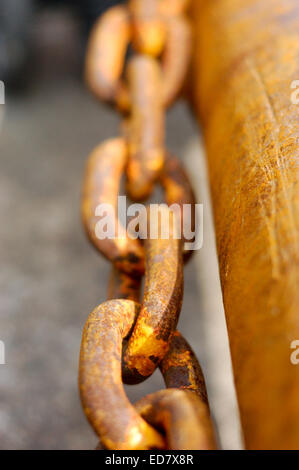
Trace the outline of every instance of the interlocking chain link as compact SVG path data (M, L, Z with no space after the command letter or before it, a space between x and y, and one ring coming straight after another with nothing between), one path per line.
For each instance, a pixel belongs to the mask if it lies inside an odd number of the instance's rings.
M183 204L190 204L192 208L192 223L194 224L195 197L189 180L178 159L165 151L165 112L182 90L188 67L191 49L191 28L184 14L189 2L185 0L129 0L127 6L117 6L107 11L94 26L89 41L86 63L86 82L95 96L115 106L123 114L122 137L111 139L98 146L92 153L87 163L82 196L82 216L87 235L93 244L112 264L107 301L98 306L89 316L85 325L81 344L79 381L82 404L86 415L104 447L110 449L213 449L215 445L204 380L199 364L189 345L176 329L183 298L183 262L189 258L191 252L184 252L182 237L177 237L178 217L183 227ZM115 239L98 239L95 226L99 220L98 206L109 204L116 209L122 176L125 172L127 194L135 201L148 199L157 183L163 188L166 203L160 206L161 216L156 222L157 238L148 238L144 241L130 238L125 227L120 225L120 232ZM152 374L158 366L163 376L167 389L147 396L133 406L125 394L123 383L139 383ZM169 222L170 234L167 240L161 235L163 220ZM143 298L139 304L142 275L146 277ZM152 225L151 214L148 210L148 223ZM117 215L112 222L117 225ZM175 203L174 210L168 208Z

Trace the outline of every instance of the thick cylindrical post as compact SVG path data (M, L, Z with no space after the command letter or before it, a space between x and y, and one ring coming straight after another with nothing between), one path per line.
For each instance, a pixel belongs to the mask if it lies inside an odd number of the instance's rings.
M195 0L193 4L192 19L195 33L193 79L193 101L203 126L208 157L222 286L237 392L246 447L250 449L299 449L299 365L294 365L290 359L292 342L299 339L298 240L298 177L295 162L299 155L299 106L294 98L293 82L299 78L299 0Z

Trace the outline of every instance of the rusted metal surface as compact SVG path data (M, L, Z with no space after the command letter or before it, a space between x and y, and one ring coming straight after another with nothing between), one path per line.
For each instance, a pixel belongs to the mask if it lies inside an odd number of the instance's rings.
M166 31L165 30L165 24L159 10L159 0L129 0L128 6L132 14L133 34L133 46L137 52L154 57L158 57L162 52L165 42Z
M167 153L163 170L160 177L160 181L165 192L165 198L166 202L172 209L180 222L180 231L183 242L190 241L185 239L184 227L188 227L188 232L190 231L195 232L195 206L196 202L194 192L190 181L179 159L171 154ZM188 261L193 252L193 251L184 249L184 262ZM185 214L188 220L184 220L184 205L189 207Z
M106 448L122 450L160 448L164 447L163 438L149 425L141 418L129 401L124 390L121 378L121 367L122 341L129 333L138 312L138 305L129 300L110 300L97 307L89 316L84 328L81 346L79 376L80 393L83 407L88 420Z
M298 241L298 177L296 165L299 155L299 106L291 101L292 81L299 78L299 5L297 0L224 0L210 1L200 0L193 2L192 18L195 32L193 79L193 101L203 125L208 157L224 303L228 327L236 387L246 448L251 449L299 449L299 367L290 362L291 342L299 338Z
M128 94L125 85L121 79L126 53L131 37L131 27L129 13L125 6L117 6L110 9L101 17L94 26L89 40L86 58L85 75L86 81L90 89L95 95L99 99L112 103L116 103L122 109L128 109Z
M181 390L173 388L157 392L142 399L133 407L126 396L121 379L121 360L122 340L128 336L140 308L138 304L129 300L111 300L100 305L88 317L83 333L80 356L79 384L82 403L86 414L90 423L101 440L101 444L98 448L134 450L155 448L182 449L212 449L216 447L206 397L187 389L189 378L184 374L180 382ZM176 383L176 378L171 376L176 374L176 369L172 366L168 371L169 383ZM199 366L194 366L194 374L200 374L195 383L201 383L202 378ZM184 349L187 345L178 332L177 337ZM155 430L162 429L165 434L165 438ZM174 357L173 362L177 365L181 361ZM195 364L195 360L187 358L187 362Z
M162 15L168 16L175 15L182 15L188 8L191 2L191 0L160 0L159 5L159 11L160 11Z
M149 56L137 55L129 61L128 68L128 80L130 88L131 104L131 112L128 124L128 136L129 158L127 170L127 189L130 196L135 200L145 199L149 196L153 188L153 184L158 178L163 166L165 153L164 146L164 121L165 117L162 102L162 78L161 69L158 62Z
M96 224L100 221L100 217L96 215L96 208L101 204L108 204L115 210L111 214L108 212L112 224L116 227L118 226L117 213L117 198L119 191L120 180L126 164L128 155L126 143L123 139L119 138L109 140L97 147L90 156L87 164L83 186L82 197L82 217L85 229L88 236L93 244L104 256L115 264L118 269L135 274L142 274L144 270L143 251L142 247L138 241L128 237L125 227L120 225L121 233L118 234L118 238L112 238L99 239L97 235Z
M120 270L113 266L111 270L110 278L108 288L108 300L117 299L125 299L134 301L139 303L141 283L141 278L132 276Z
M216 448L211 421L206 403L203 403L197 395L190 391L174 389L168 389L156 392L143 398L135 404L135 408L142 417L153 426L163 430L165 434L166 444L168 449L179 450L211 450Z
M168 12L164 2L153 0L146 2L142 0L132 0L130 4L131 14L127 6L117 6L110 9L99 19L93 27L88 43L88 48L86 57L85 74L86 81L90 89L97 98L116 105L121 112L130 113L132 104L127 81L123 76L125 58L130 42L138 53L155 58L162 55L161 63L163 76L162 95L162 102L167 107L173 102L181 90L186 75L191 53L191 30L189 22L182 14L185 2L174 2ZM157 90L161 89L157 85Z
M192 41L191 29L188 19L182 16L168 16L165 22L166 26L166 39L165 46L162 58L163 84L163 104L168 107L177 97L183 86L190 61Z
M165 192L165 198L168 205L178 204L181 208L185 204L195 205L195 197L193 189L190 180L185 171L179 159L173 155L169 153L167 153L163 170L161 174L160 179L162 186Z
M168 239L157 238L157 239L145 239L146 265L144 295L141 310L124 355L124 378L127 383L138 383L153 373L155 369L168 350L170 337L175 330L182 304L183 290L183 268L181 240L173 238L176 228L173 214L167 208L163 208L164 217L171 218L170 227L173 231ZM155 226L157 232L161 230L161 224L162 216L157 222L148 217L151 227Z
M202 371L198 361L190 346L178 330L176 331L172 337L170 342L168 351L160 364L160 368L167 388L175 388L193 391L198 395L204 403L208 403L205 383Z

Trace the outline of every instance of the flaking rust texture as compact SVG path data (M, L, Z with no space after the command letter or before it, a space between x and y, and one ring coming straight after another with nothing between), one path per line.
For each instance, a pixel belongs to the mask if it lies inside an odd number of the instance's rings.
M127 172L127 189L130 196L135 200L145 199L152 193L153 185L156 182L163 167L165 154L164 145L165 131L164 133L165 119L165 114L162 102L162 75L160 66L158 61L150 57L142 55L136 55L128 62L128 80L130 88L131 106L131 113L128 122L128 136L129 158Z
M170 16L175 15L180 15L184 13L188 8L190 5L191 0L175 0L167 1L163 0L159 2L159 9L162 15Z
M168 352L160 367L168 389L156 392L143 398L133 407L126 396L121 377L121 365L123 341L129 336L140 310L140 305L130 300L117 299L105 302L99 306L90 314L84 327L80 355L79 382L82 404L87 418L100 439L99 448L131 450L139 449L163 448L180 450L195 449L208 450L216 447L212 423L208 406L204 379L199 365L189 345L178 331L173 335ZM124 291L122 285L127 284L126 275L113 271L112 276L114 288L112 294ZM163 437L158 433L157 429L164 431Z
M166 155L164 167L160 177L160 181L165 192L165 199L168 206L172 206L171 208L177 216L177 219L180 223L180 231L183 242L191 240L185 240L185 234L184 227L188 227L188 232L191 230L194 234L196 229L195 222L196 201L194 192L189 178L181 164L179 159L168 153ZM184 250L184 262L187 262L194 252L191 250ZM184 204L188 209L184 218Z
M141 244L127 235L126 230L117 220L117 205L121 177L125 167L127 160L128 153L126 144L124 140L120 138L115 138L107 141L97 147L90 156L87 162L82 191L82 210L81 208L83 222L86 232L90 240L97 249L108 259L114 263L116 267L123 271L136 275L142 274L144 270L144 254ZM111 226L115 228L116 237L112 238L99 239L99 235L104 235L97 233L97 225L102 219L105 213L98 214L96 210L98 206L103 208L106 203L115 210L107 213L105 219L107 224L108 213ZM119 226L120 234L118 231Z
M208 158L224 303L227 320L236 386L246 447L250 449L299 449L299 366L292 365L290 358L292 341L299 338L298 241L298 174L296 170L299 152L299 106L291 102L291 82L299 78L299 4L297 0L195 0L193 4L192 18L195 36L192 82L193 101L203 126Z
M161 65L163 74L162 101L165 106L171 105L182 88L189 63L192 43L190 22L183 15L186 2L175 2L170 10L155 0L148 2L133 0L129 4L131 11L125 6L115 6L103 14L93 26L88 42L85 67L85 80L90 90L97 98L114 105L121 111L126 114L130 111L132 105L125 71L125 59L129 47L131 44L137 53L147 55L154 58L161 56Z
M190 391L171 388L166 390L162 390L150 395L148 395L135 404L138 413L152 425L160 429L162 428L166 435L167 448L171 450L211 450L216 448L215 440L209 412L206 404L202 402L196 394Z
M129 333L139 309L138 305L129 300L110 300L97 307L89 316L84 328L81 346L80 356L79 379L80 393L83 407L88 420L106 448L122 450L164 448L164 440L155 430L141 418L129 401L124 391L121 374L122 341Z
M190 61L192 41L191 28L189 22L185 16L168 16L165 17L166 31L166 36L165 47L162 58L163 84L163 104L167 106L171 105L176 98L184 83Z
M130 300L118 299L105 302L96 308L88 317L83 332L80 355L79 380L80 394L85 414L100 440L99 448L126 450L151 449L215 449L215 441L211 419L205 393L204 380L199 366L189 346L179 332L176 332L162 370L167 386L180 387L157 392L142 399L133 407L126 396L121 376L122 341L129 335L140 310L140 305ZM185 371L178 382L178 369L182 364ZM164 431L163 437L156 429Z
M176 230L175 216L168 209L163 208L164 217L159 218L159 221L151 219L148 211L148 228L152 229L155 223L160 234L162 220L169 222L170 230L170 239L162 239L160 235L157 239L145 239L146 267L144 295L141 310L124 355L124 380L128 383L138 383L153 373L155 369L168 350L169 341L176 328L182 304L183 290L183 266L181 240L174 238Z
M132 15L133 33L133 46L137 52L154 57L158 57L161 53L165 44L166 30L164 21L160 11L159 10L159 2L156 0L147 0L146 2L143 0L129 0L128 5Z
M119 299L123 299L132 300L139 303L140 298L140 294L141 282L142 278L132 276L124 272L119 270L113 265L111 271L108 288L108 300Z
M160 364L160 368L167 388L176 388L195 392L208 407L207 393L203 373L196 357L190 346L178 330L176 331L172 337L168 351Z
M122 76L126 53L132 34L129 11L123 6L117 6L110 9L100 17L93 27L88 43L85 67L85 79L89 88L97 98L108 102L112 104L116 103L120 109L128 109L128 92L122 80Z

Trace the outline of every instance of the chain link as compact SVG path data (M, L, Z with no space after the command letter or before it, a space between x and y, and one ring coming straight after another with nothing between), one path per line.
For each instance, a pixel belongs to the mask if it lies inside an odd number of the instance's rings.
M184 204L191 204L193 230L195 222L195 198L189 180L178 159L168 153L165 148L165 110L181 92L187 72L191 50L191 28L184 14L189 2L185 0L129 0L127 6L117 6L107 11L96 23L90 37L86 61L86 82L96 97L115 106L123 114L122 137L108 140L93 151L87 163L82 196L82 216L87 235L93 244L112 264L107 301L98 306L89 316L85 325L81 344L79 377L80 393L85 414L98 436L103 447L110 449L215 449L215 443L204 380L199 364L189 345L176 329L183 298L183 262L187 260L192 252L184 252L182 237L178 237L178 219L184 224L182 208ZM154 229L159 236L142 241L128 236L126 228L117 222L117 202L122 176L125 172L127 194L135 201L148 199L157 183L161 185L164 191L166 204L160 206L161 216ZM145 397L134 406L129 401L124 390L124 383L139 383L152 374L158 366L168 388ZM96 225L102 215L96 209L100 205L110 204L115 210L109 219L121 229L116 239L101 239L97 236ZM169 223L170 231L167 241L162 236L162 221ZM145 273L143 301L139 304L141 281ZM151 214L148 210L148 223L152 225Z

